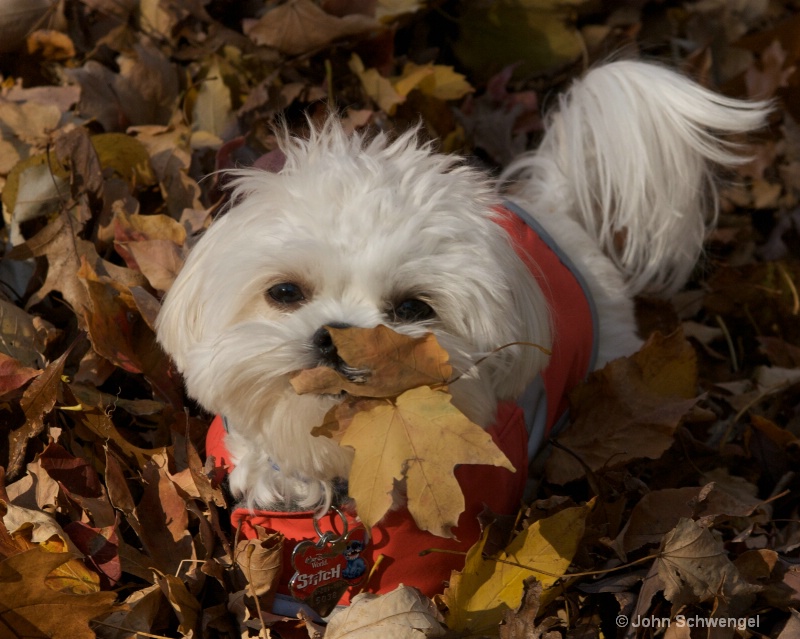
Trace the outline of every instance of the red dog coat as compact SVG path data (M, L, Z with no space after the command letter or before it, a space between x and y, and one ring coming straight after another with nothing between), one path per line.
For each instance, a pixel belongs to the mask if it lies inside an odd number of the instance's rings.
M566 413L568 392L593 368L596 351L597 319L585 283L548 235L522 210L510 203L496 209L500 216L498 222L508 233L517 252L537 279L550 307L554 329L552 354L547 367L517 403L505 402L499 405L495 424L487 430L517 470L513 473L505 469L486 465L457 467L456 474L466 499L466 508L454 530L457 539L444 539L418 529L406 508L392 511L370 531L370 542L360 554L372 567L380 555L382 560L362 590L379 593L391 591L401 583L418 588L429 597L441 592L452 571L463 569L464 556L442 553L418 554L423 550L437 548L464 552L479 539L480 531L477 515L486 507L499 514L514 514L519 509L527 477L529 450L535 450L545 434L550 433ZM312 512L279 512L238 508L231 515L234 528L241 527L241 534L248 538L256 537L255 525L285 534L283 573L279 592L287 594L289 581L293 574L292 551L303 540L317 541ZM224 442L225 430L222 418L216 417L207 436L207 455L214 455L216 465L223 475L232 468ZM331 511L318 522L319 529L341 531L339 517ZM360 524L355 513L345 513L350 529ZM347 592L340 602L346 604L355 593Z

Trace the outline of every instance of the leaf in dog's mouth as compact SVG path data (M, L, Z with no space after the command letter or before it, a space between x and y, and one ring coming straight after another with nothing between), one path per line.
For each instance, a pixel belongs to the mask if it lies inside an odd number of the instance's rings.
M421 386L441 387L446 385L452 374L448 353L438 344L434 335L430 333L420 337L412 337L398 333L386 326L380 325L372 329L326 327L330 333L339 357L344 363L343 367L335 368L324 366L299 371L292 376L291 383L297 394L313 394L336 395L344 391L352 395L362 397L395 397L407 390Z
M407 506L418 527L441 537L453 537L452 531L466 505L461 488L453 473L458 464L484 464L504 467L513 472L513 466L484 430L472 422L453 405L447 387L452 375L448 354L431 334L416 338L396 333L385 325L370 329L351 328L343 329L328 328L343 364L336 368L325 366L297 372L290 381L298 394L313 393L343 398L326 415L322 423L311 431L313 435L328 437L355 451L349 479L349 493L356 501L360 519L371 529L392 506L395 482L401 482L407 487ZM362 383L348 378L348 371L368 371Z

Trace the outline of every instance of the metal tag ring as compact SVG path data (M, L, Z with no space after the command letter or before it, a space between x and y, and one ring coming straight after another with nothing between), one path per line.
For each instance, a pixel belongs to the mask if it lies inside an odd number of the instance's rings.
M317 517L312 519L315 532L316 532L319 537L321 542L326 543L334 543L346 537L348 533L348 523L346 517L338 508L331 506L331 510L337 514L341 520L343 525L343 531L338 537L333 530L323 533L320 529Z

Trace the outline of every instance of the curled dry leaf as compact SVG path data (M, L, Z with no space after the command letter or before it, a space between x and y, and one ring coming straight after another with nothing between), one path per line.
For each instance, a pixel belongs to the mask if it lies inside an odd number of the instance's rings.
M240 540L236 547L234 555L236 563L241 571L247 585L247 595L261 597L266 594L272 595L264 601L263 608L269 608L276 591L277 582L281 574L282 567L284 536L279 533L266 534L261 530L258 538Z
M331 617L325 635L325 639L370 639L374 637L390 637L394 639L422 639L428 637L443 637L446 633L446 629L443 625L441 616L433 602L414 588L401 585L394 590L380 596L367 593L354 597L350 606L336 613Z
M23 464L28 441L37 436L44 430L44 416L50 412L55 405L59 387L66 360L72 349L72 345L57 359L49 364L45 369L28 387L23 394L20 404L26 418L25 425L10 433L9 437L10 453L7 473L10 478L15 477L20 471Z

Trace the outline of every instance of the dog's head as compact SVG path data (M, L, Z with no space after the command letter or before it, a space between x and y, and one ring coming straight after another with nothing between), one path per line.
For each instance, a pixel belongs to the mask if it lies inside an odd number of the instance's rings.
M225 415L231 424L230 449L235 461L266 447L262 460L290 474L326 480L344 473L350 457L335 444L309 434L337 398L295 394L289 384L289 374L300 369L340 364L324 325L372 327L382 323L410 336L433 332L450 355L455 372L466 374L450 388L457 406L480 425L490 424L499 399L514 397L544 364L544 356L534 348L514 347L502 350L474 368L473 364L493 349L518 340L550 345L547 307L532 277L493 218L497 197L485 176L419 143L413 130L392 142L383 137L348 136L333 118L306 140L283 138L284 167L277 173L244 168L234 171L232 206L201 238L167 296L158 321L158 338L185 376L188 392L210 411Z

